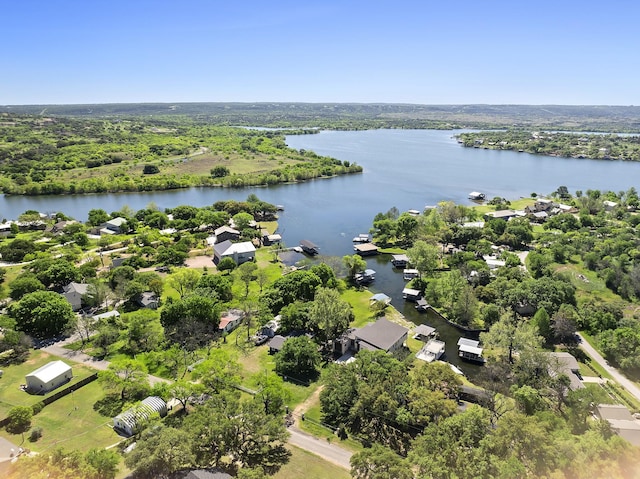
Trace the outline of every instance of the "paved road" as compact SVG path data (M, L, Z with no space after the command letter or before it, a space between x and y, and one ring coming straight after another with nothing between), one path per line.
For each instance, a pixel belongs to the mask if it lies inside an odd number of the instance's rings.
M79 336L77 334L46 347L42 348L42 350L50 354L64 358L74 362L81 363L98 370L105 370L109 367L109 362L104 360L98 360L84 353L67 349L64 346L79 340ZM148 375L149 381L152 386L159 382L171 382L169 380L151 375Z
M580 340L580 346L588 355L608 372L613 378L617 382L622 386L640 402L640 388L624 376L615 368L609 365L607 361L578 333Z
M345 469L350 470L350 460L352 453L337 445L330 443L325 439L320 439L306 433L293 426L288 429L291 435L289 441L293 445L317 455L334 464Z

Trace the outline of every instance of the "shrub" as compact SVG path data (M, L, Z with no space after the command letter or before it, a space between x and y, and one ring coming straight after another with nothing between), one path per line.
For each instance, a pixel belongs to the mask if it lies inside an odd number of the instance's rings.
M30 442L37 442L42 436L42 428L40 427L35 427L31 429L28 440L29 439Z

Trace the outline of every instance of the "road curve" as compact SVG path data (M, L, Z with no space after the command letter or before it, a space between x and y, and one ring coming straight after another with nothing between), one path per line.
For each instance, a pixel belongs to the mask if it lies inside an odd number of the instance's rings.
M288 428L290 434L289 443L317 455L326 460L334 464L347 470L350 470L350 464L351 452L337 445L331 443L324 439L320 439L306 433L293 426Z
M613 377L613 379L623 387L639 401L640 401L640 388L624 376L615 368L609 365L607 361L587 342L583 336L578 333L580 340L580 348L582 349L595 361Z

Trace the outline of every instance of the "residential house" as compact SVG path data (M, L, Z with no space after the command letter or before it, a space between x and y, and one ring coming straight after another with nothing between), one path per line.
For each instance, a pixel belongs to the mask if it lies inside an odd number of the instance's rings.
M629 410L624 405L616 404L618 405L599 404L596 408L595 412L597 417L608 422L614 432L635 446L640 446L640 422L632 416Z
M214 238L215 236L214 244L221 243L225 241L235 241L239 239L240 235L239 231L229 226L224 225L214 230Z
M223 314L220 319L219 328L220 331L226 333L230 333L240 325L241 325L245 315L243 311L236 309L232 309Z
M335 342L334 348L343 356L349 350L357 352L363 349L376 351L380 350L388 353L392 353L402 348L407 339L408 329L396 323L390 321L383 317L374 322L357 329L351 329Z
M63 291L62 296L71 304L73 311L77 311L81 309L83 305L82 300L83 296L87 295L89 291L88 289L90 285L85 283L78 283L72 282L67 285L63 287Z
M227 240L225 242L214 244L214 255L213 262L217 265L223 258L230 257L239 265L245 262L254 260L256 250L254 245L250 242L231 243L231 241Z
M551 377L556 377L562 375L569 377L570 383L569 388L572 390L580 389L584 388L579 371L579 364L574 356L567 352L550 352L548 355L550 360L549 363L549 373Z
M507 221L512 218L519 216L519 214L514 210L500 210L496 211L490 212L485 213L485 217L498 219L502 219L506 221Z
M142 293L137 301L138 305L144 308L156 310L159 306L159 298L155 293L148 291Z
M127 220L122 217L118 217L110 220L104 223L100 229L100 233L109 235L126 233L127 229Z

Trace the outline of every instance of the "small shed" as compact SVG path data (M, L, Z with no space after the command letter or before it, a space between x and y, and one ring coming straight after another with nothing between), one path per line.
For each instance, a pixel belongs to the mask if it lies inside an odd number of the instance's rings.
M71 380L73 376L72 368L61 360L56 361L52 361L30 373L25 376L26 380L27 391L37 394L43 394L52 390Z
M136 406L133 407L113 418L113 425L115 430L127 436L131 436L137 432L143 422L149 419L152 415L156 413L161 417L167 416L167 405L165 401L159 397L155 396L149 396L143 400Z
M269 352L270 354L274 354L282 350L282 348L287 338L283 336L279 335L275 335L269 342L268 347L269 345Z

